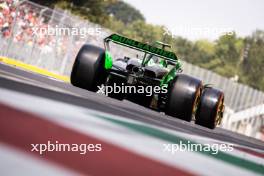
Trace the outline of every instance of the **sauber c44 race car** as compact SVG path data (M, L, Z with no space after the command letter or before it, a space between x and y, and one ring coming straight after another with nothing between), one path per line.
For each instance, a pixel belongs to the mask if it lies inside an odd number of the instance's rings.
M96 92L102 86L122 86L147 87L151 86L156 88L152 89L151 96L145 92L127 93L120 93L112 92L107 95L120 100L126 99L150 108L163 112L168 115L187 121L194 120L196 124L213 129L220 123L223 117L224 107L224 93L219 90L203 84L201 80L181 73L182 69L181 63L174 52L166 49L170 47L169 45L161 42L157 42L152 45L133 40L117 34L113 34L104 39L104 48L88 44L83 45L78 53L74 63L71 75L71 82L74 86L82 88L87 90ZM111 53L115 46L123 48ZM153 90L160 86L160 93ZM117 55L123 51L125 55Z

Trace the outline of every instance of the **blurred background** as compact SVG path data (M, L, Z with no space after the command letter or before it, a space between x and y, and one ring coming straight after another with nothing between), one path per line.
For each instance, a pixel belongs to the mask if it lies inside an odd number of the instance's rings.
M80 47L86 42L103 46L103 38L114 32L145 42L161 41L171 44L178 57L183 61L183 68L185 73L195 76L207 83L212 84L225 92L226 111L222 127L253 137L264 140L264 37L264 5L263 1L256 1L237 0L230 2L226 0L222 1L213 1L205 0L192 2L188 0L183 1L163 0L152 1L126 0L55 0L51 1L45 0L22 1L14 0L0 0L0 55L13 58L69 77L74 59ZM84 37L79 35L34 35L34 28L49 28L47 27L62 28L71 28L100 29L100 35L91 32Z

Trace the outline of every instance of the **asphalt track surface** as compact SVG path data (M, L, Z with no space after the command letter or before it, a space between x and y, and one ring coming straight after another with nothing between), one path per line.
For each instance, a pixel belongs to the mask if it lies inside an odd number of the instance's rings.
M147 124L151 124L186 133L201 136L245 146L257 149L264 150L264 142L229 131L221 128L217 128L212 130L187 122L174 118L136 104L125 100L124 101L120 101L92 92L75 87L68 83L63 82L40 75L2 64L0 64L0 87L15 91L47 98L52 99L70 104L81 106L90 109L121 116L130 119L138 120Z

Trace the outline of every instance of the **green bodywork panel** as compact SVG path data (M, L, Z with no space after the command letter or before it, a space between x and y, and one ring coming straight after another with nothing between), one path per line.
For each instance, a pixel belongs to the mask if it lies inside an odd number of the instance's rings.
M106 50L105 53L105 62L104 66L106 70L111 69L113 64L113 59L109 51Z
M181 62L178 60L176 63L175 67L173 68L162 78L160 86L165 86L167 87L169 82L171 81L176 77L178 70L180 70L182 66Z

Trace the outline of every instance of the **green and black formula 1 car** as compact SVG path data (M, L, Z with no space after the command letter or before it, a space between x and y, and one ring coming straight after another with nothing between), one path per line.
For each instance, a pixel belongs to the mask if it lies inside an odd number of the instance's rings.
M102 86L120 86L149 87L153 87L151 96L144 91L140 92L130 93L125 92L120 93L112 92L107 95L120 100L126 99L162 112L168 115L187 121L195 120L196 124L213 129L216 125L220 124L223 116L224 108L224 94L219 90L205 85L198 79L181 73L182 67L180 62L175 53L165 49L170 46L161 42L157 42L152 45L136 41L117 34L113 34L104 39L104 49L90 44L83 45L76 57L71 74L71 83L75 86L95 92ZM154 91L158 87L161 91L160 92ZM125 54L121 55L122 50ZM115 49L117 51L111 53Z

